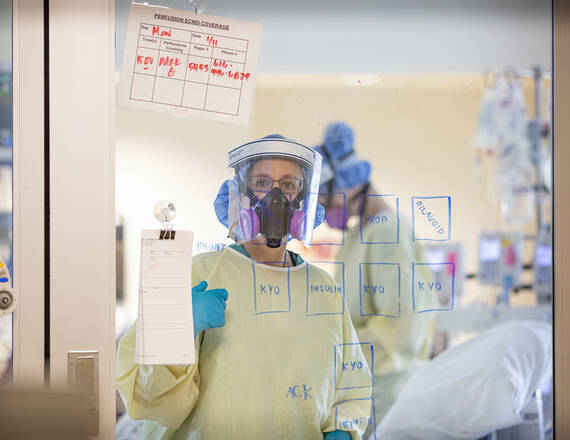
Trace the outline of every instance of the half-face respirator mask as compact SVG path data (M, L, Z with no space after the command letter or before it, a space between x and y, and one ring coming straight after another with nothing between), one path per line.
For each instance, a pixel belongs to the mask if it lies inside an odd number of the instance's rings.
M302 241L304 238L305 211L301 209L302 191L291 202L289 197L279 188L274 187L261 200L250 190L248 195L250 199L250 208L241 210L240 215L240 227L246 238L254 239L260 232L265 238L266 246L273 248L281 246L284 237L291 236L296 239Z

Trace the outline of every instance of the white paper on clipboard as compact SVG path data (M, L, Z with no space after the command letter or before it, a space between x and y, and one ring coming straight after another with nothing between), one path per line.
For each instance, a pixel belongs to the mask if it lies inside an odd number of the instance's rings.
M135 359L138 364L194 364L196 357L195 353L191 285L192 251L193 235L191 231L176 230L175 239L160 239L160 230L142 230L141 248L138 314L136 333L136 348Z
M123 106L243 124L248 124L255 87L255 80L261 33L261 24L173 9L131 3L118 95L118 103Z

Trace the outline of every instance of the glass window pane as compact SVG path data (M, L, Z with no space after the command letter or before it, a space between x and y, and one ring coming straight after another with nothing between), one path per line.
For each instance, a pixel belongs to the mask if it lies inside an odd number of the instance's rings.
M117 308L118 337L124 334L137 317L140 229L161 227L152 214L154 203L167 198L177 206L174 228L194 230L194 255L209 263L194 264L193 274L229 291L224 327L205 330L200 363L208 369L231 359L236 364L230 379L215 369L204 374L205 383L198 407L188 407L182 430L199 432L214 410L209 403L216 390L229 389L222 415L204 431L223 438L225 420L235 420L234 428L253 438L272 428L271 436L287 436L286 429L274 416L282 408L286 420L307 437L330 429L365 432L365 438L429 438L453 437L546 439L552 437L552 187L551 4L547 1L365 1L352 3L329 1L270 3L253 0L244 2L208 2L205 13L264 24L250 124L246 126L121 107L117 107L117 216L120 220L121 297ZM227 168L227 153L233 148L276 132L318 151L324 158L316 197L325 210L323 224L315 229L310 250L295 238L294 222L287 217L287 248L307 263L303 278L295 275L301 260L267 250L269 232L263 225L269 214L260 195L247 193L250 166ZM245 227L236 214L234 227L248 228L258 246L228 237L232 232L220 220L220 206L243 214ZM129 8L127 1L117 1L117 67L120 74ZM268 419L253 426L244 422L244 413L251 408ZM314 425L293 411L302 402L308 414L321 414ZM326 326L345 315L347 328L339 335ZM188 10L188 1L159 1L159 5ZM217 196L225 179L231 180L227 203ZM260 296L271 284L289 295ZM331 330L338 342L320 339L319 333ZM238 397L264 395L248 406ZM278 176L264 168L278 194ZM242 257L254 260L250 267L237 270ZM273 254L289 270L274 270ZM337 301L342 307L328 310L326 301ZM311 401L301 393L311 387Z

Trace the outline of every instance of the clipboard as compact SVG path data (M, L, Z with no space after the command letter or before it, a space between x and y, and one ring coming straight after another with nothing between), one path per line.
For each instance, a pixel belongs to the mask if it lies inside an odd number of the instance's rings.
M193 364L196 360L191 290L191 276L193 231L175 231L171 229L142 230L141 240L139 290L135 361L140 364Z

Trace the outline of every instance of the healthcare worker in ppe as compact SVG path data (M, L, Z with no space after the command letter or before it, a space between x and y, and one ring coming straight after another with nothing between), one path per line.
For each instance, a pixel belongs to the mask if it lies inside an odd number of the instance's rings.
M117 386L131 418L145 420L144 438L161 439L359 439L367 427L375 422L370 418L372 376L345 306L342 290L326 272L303 261L299 255L287 250L287 241L295 239L308 243L311 237L317 211L317 195L321 158L314 150L278 135L272 135L231 150L228 155L231 178L222 185L214 204L218 219L225 225L236 242L221 252L202 253L193 258L192 273L193 285L192 294L197 362L191 365L139 365L134 362L135 344L134 326L121 340L118 348Z
M374 388L373 392L376 424L380 422L396 398L409 376L429 358L431 353L434 328L433 317L412 311L412 262L424 262L422 247L412 241L410 225L391 209L370 182L371 164L361 159L353 149L354 139L353 131L346 123L338 122L326 126L323 144L315 148L323 157L319 200L325 207L328 227L344 230L344 245L340 246L336 260L345 264L338 266L336 276L339 281L344 276L348 308L360 340L374 343ZM427 308L433 298L416 296L416 305L422 301L422 310ZM425 266L416 266L415 271L425 271ZM386 264L370 264L366 263L390 263Z

